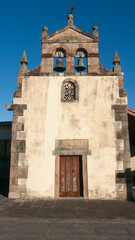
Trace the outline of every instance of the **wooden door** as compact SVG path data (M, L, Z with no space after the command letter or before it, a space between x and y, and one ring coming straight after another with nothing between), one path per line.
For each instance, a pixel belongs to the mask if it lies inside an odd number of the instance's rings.
M59 176L60 176L59 194L61 196L80 196L80 180L81 182L80 175L80 161L79 156L61 156L60 159L60 166L59 170L60 170Z

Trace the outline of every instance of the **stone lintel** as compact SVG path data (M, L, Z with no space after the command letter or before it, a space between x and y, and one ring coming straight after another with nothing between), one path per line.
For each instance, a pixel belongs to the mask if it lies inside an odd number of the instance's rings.
M52 154L56 156L65 155L91 155L92 153L92 151L91 150L87 151L79 150L55 150L51 152L53 153Z
M88 149L88 140L86 139L71 139L67 140L63 139L65 140L55 140L55 149L52 153L57 156L64 155L91 155L91 150Z
M55 150L74 150L72 149L79 150L86 150L87 152L88 148L88 140L86 139L61 139L59 140L55 140Z

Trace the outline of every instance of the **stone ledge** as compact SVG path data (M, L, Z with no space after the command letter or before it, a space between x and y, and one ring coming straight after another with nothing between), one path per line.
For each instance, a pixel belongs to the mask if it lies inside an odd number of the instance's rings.
M27 109L27 105L25 104L9 104L11 105L6 105L6 109L9 110L14 110L12 111L17 110L19 111L20 110Z

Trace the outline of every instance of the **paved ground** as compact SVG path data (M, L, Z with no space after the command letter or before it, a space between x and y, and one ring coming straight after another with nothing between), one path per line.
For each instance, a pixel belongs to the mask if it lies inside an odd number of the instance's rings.
M135 203L133 202L113 200L114 201L89 200L77 199L45 200L28 200L30 201L14 200L8 199L0 195L0 240L51 240L56 239L63 240L61 239L77 240L84 240L88 239L93 240L111 240L115 239L124 240L135 240Z

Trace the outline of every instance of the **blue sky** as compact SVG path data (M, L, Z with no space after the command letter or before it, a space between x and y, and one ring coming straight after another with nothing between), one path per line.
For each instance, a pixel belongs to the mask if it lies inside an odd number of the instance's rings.
M44 0L25 0L21 1L17 0L7 0L5 1L1 1L0 16L0 94L0 121L8 121L12 120L12 112L7 111L5 108L5 104L11 104L13 99L13 93L15 92L17 83L17 72L19 71L20 61L23 51L26 50L28 62L28 69L32 69L38 66L41 60L41 45L40 40L43 26L48 26L48 34L67 25L67 18L68 10L66 9L70 5L75 7L74 14L74 25L82 29L91 33L93 25L97 25L99 29L99 33L100 41L99 45L100 61L103 66L112 70L113 65L112 64L115 51L116 49L121 61L122 72L124 72L124 88L128 95L129 107L135 109L135 0L101 0L92 1L88 0L52 0L48 1Z

